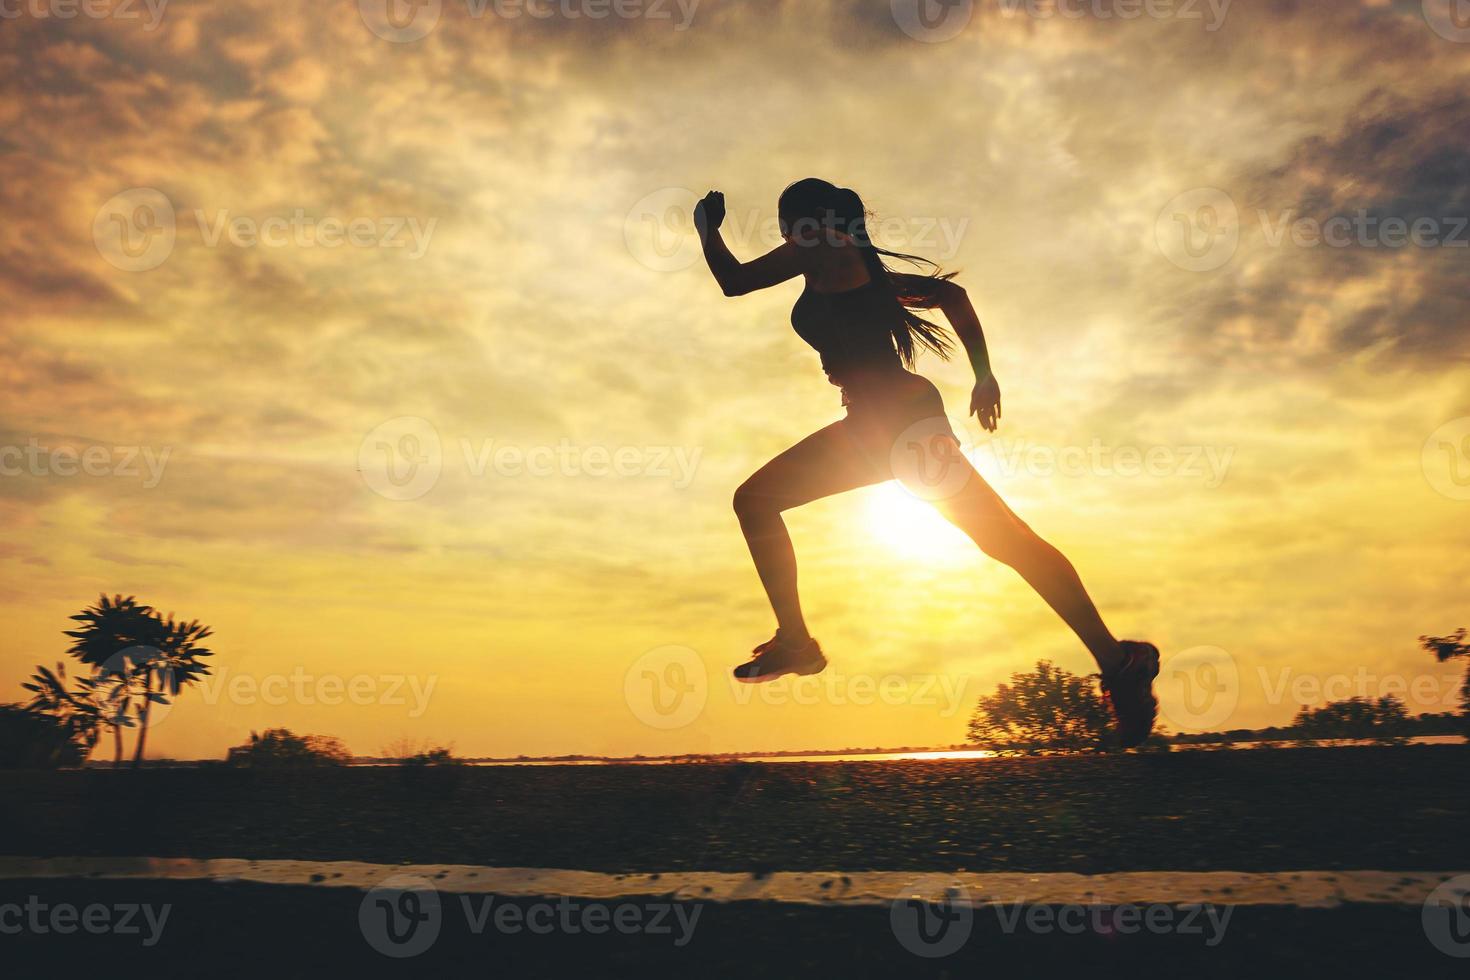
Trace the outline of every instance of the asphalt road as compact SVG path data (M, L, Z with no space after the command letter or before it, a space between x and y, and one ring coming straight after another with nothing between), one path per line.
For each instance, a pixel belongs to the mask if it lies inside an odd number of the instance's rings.
M822 763L464 768L413 772L378 767L291 773L212 769L0 773L0 848L15 855L129 855L308 859L576 868L603 871L929 870L1106 872L1135 870L1470 869L1470 745L1263 750L937 762Z

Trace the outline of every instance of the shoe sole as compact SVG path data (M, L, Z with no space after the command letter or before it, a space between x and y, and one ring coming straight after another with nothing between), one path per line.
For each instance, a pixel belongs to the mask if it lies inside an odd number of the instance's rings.
M776 672L750 677L734 676L739 683L756 684L768 682L790 674L801 676L810 676L820 673L829 665L824 657L819 664L815 662L797 667L795 666Z

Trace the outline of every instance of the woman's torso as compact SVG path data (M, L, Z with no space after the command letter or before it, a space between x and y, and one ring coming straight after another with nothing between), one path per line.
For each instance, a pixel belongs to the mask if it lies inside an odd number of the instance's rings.
M834 384L847 388L871 378L877 379L905 369L893 342L893 330L901 314L895 299L879 281L870 278L866 283L838 291L815 289L810 281L792 309L791 321L796 333L820 354L822 368Z

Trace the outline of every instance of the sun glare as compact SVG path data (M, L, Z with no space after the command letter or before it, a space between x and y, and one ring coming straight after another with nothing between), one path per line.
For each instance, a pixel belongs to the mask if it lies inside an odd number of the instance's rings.
M871 534L896 554L929 560L959 561L973 556L975 546L964 534L950 523L929 503L913 495L896 482L889 482L874 489L868 502L867 523Z

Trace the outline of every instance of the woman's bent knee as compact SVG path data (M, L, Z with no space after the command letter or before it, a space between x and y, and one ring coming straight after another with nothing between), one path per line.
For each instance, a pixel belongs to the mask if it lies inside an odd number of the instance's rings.
M769 505L769 498L760 492L758 486L747 480L737 488L733 497L732 506L737 516L743 521L773 512L774 508Z

